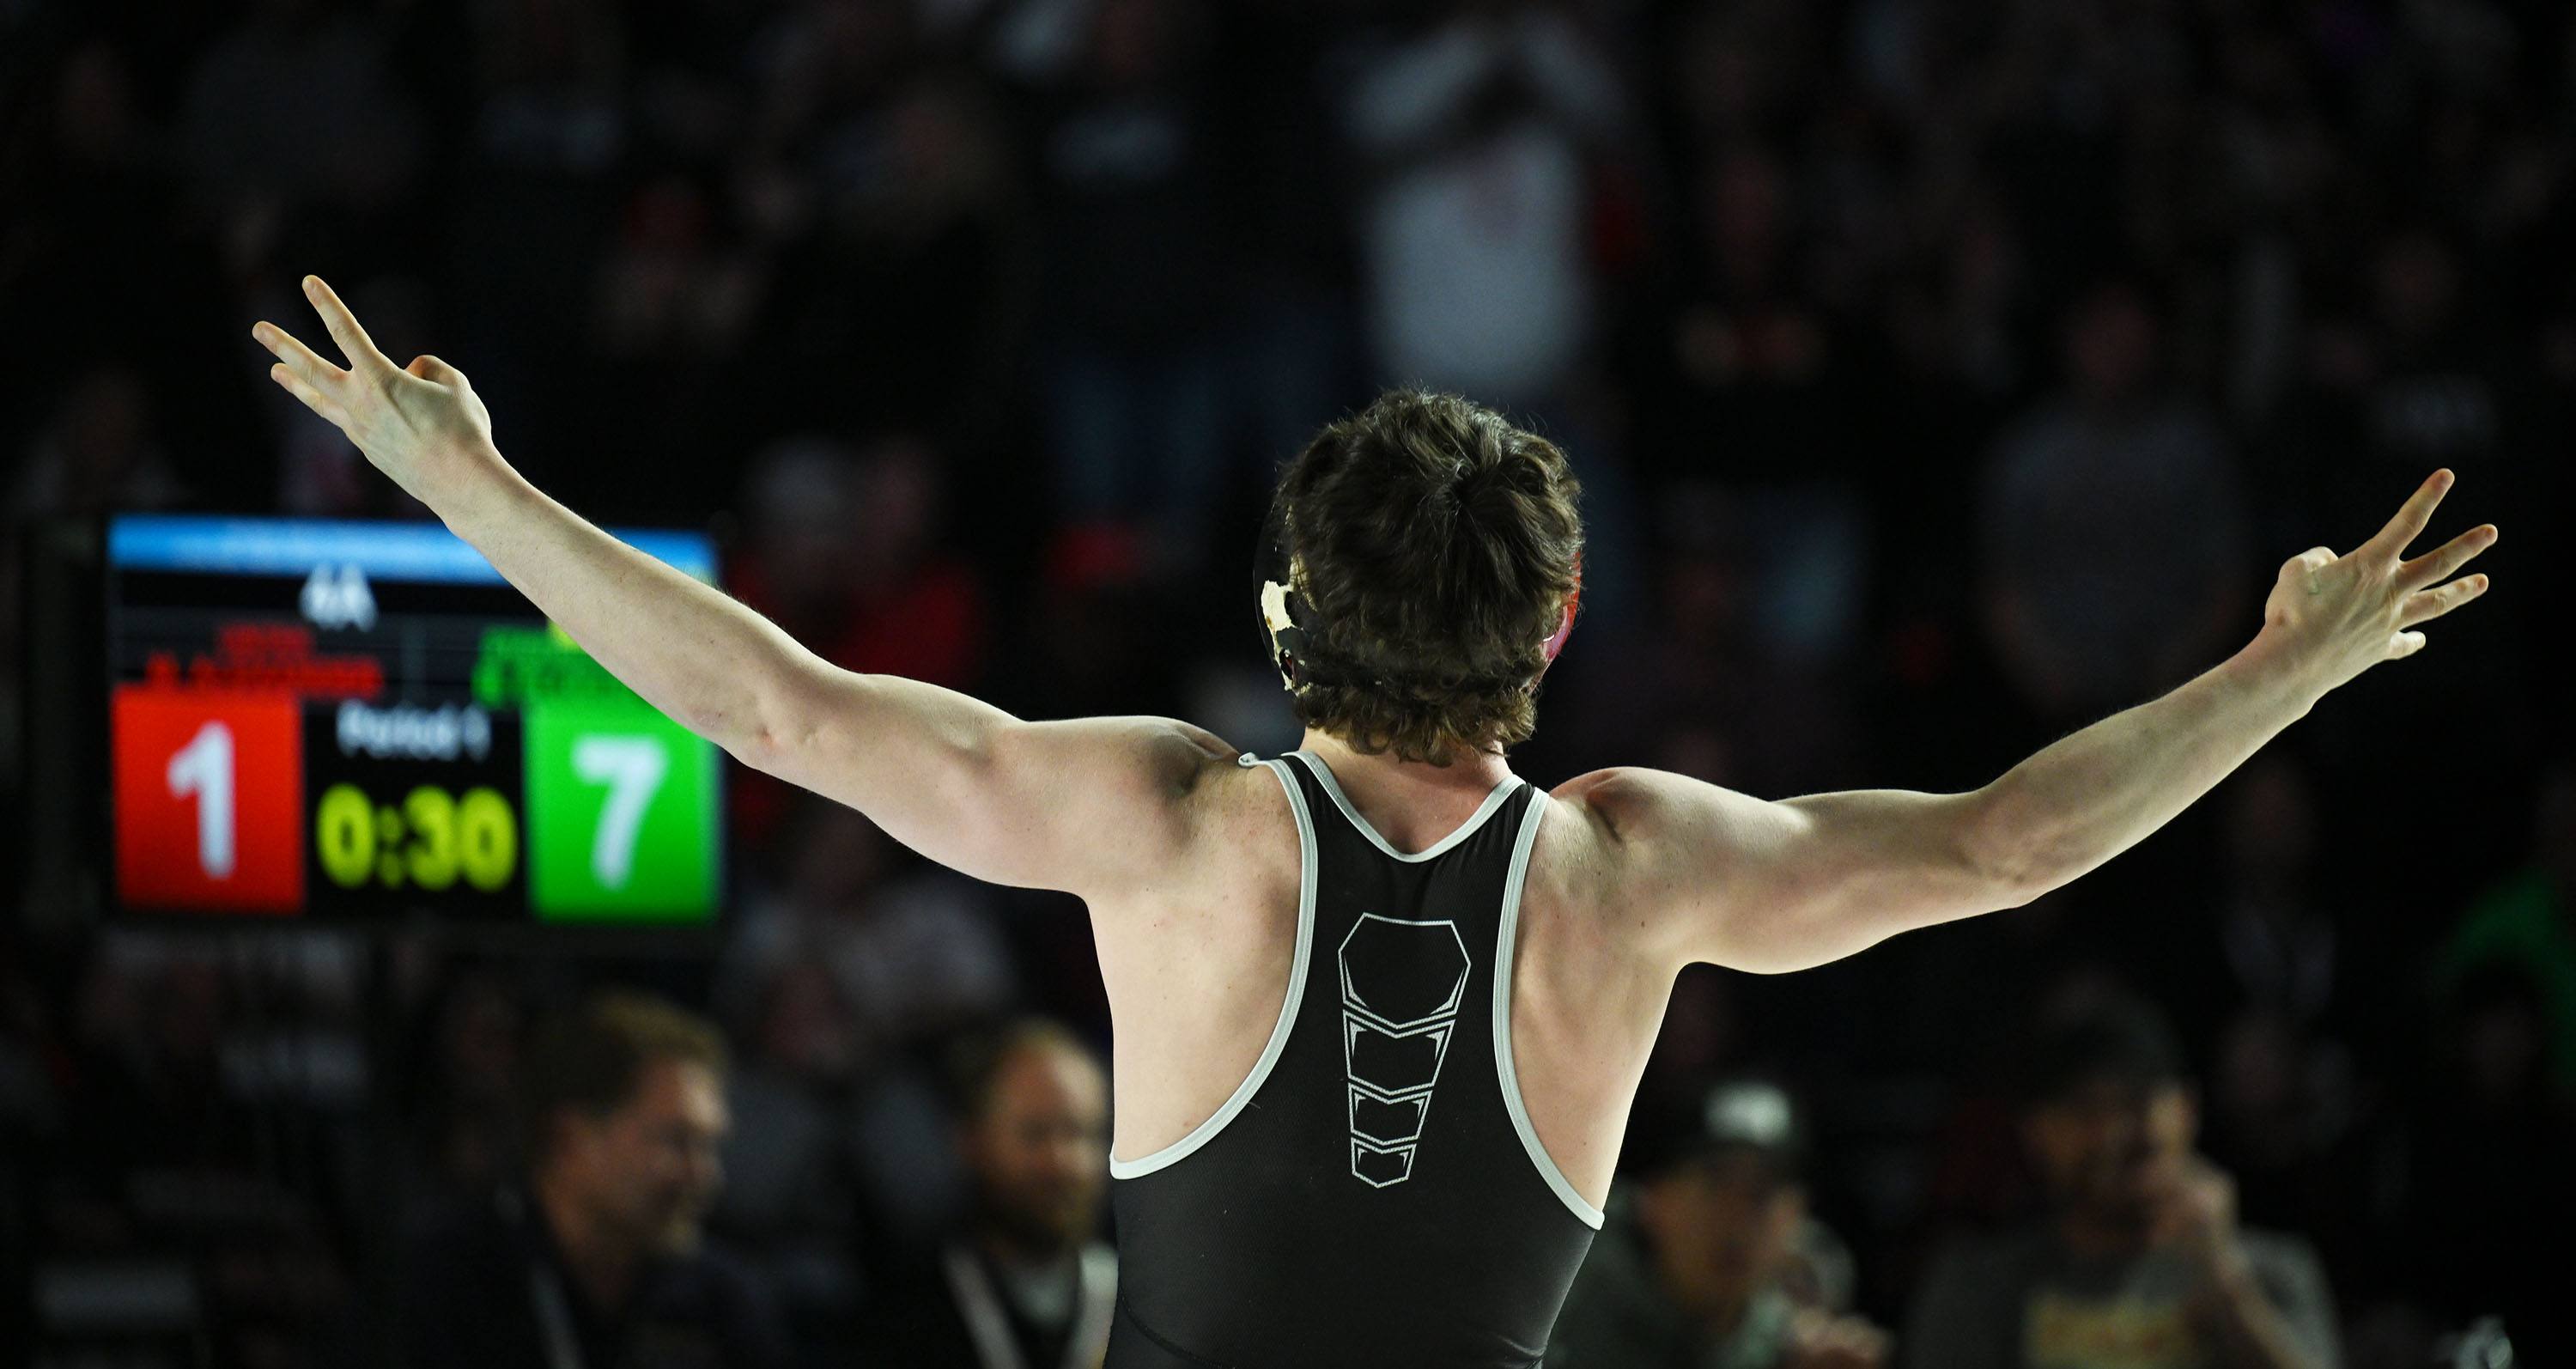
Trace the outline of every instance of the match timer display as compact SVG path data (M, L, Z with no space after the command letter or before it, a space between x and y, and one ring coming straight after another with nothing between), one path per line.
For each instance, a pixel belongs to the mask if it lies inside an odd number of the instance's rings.
M341 783L323 794L315 810L314 850L317 861L331 882L350 890L380 884L387 889L414 888L427 892L446 891L462 880L473 889L488 894L510 888L518 866L518 817L509 802L489 787L467 790L462 803L444 789L426 785L413 789L399 805L378 805L357 784Z
M721 805L715 752L607 674L459 540L431 525L134 517L111 523L109 639L116 901L132 911L348 919L422 915L468 922L680 923L707 921L721 898ZM702 579L711 575L712 551L696 536L627 533L626 540Z
M467 703L381 707L349 699L305 704L302 733L305 777L304 836L308 905L317 913L357 915L392 902L461 918L508 920L528 908L520 866L523 847L521 717Z

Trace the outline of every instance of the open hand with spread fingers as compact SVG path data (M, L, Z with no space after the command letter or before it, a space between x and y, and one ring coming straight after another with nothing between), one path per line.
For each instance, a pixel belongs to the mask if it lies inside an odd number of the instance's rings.
M304 292L349 363L346 369L331 364L285 330L265 320L255 325L252 336L278 358L270 377L349 437L368 459L410 494L435 508L460 475L502 463L492 445L489 414L462 372L433 356L423 355L400 367L379 351L349 309L319 277L307 275L302 282Z
M2499 530L2492 524L2483 524L2416 558L2406 559L2406 548L2423 530L2455 478L2443 469L2427 479L2380 532L2353 552L2339 556L2326 547L2313 548L2285 562L2269 595L2257 647L2270 650L2321 693L2341 685L2378 662L2409 656L2425 646L2424 624L2485 593L2490 579L2485 574L2457 575L2466 563L2495 543Z

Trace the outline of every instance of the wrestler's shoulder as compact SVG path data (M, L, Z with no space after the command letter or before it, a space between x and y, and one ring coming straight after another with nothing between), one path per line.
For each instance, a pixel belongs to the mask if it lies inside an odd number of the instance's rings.
M1709 786L1674 773L1643 767L1612 767L1584 773L1562 783L1549 792L1558 809L1579 820L1578 827L1604 841L1624 845L1658 837L1694 807L1705 802Z
M1573 892L1613 910L1633 912L1648 905L1661 907L1731 863L1729 856L1759 824L1761 802L1697 779L1648 767L1614 767L1574 777L1549 792L1561 821L1551 820L1542 831L1538 856L1552 878Z

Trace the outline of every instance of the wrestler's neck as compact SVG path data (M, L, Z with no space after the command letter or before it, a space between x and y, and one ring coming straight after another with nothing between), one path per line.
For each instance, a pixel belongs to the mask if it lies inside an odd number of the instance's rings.
M1347 797L1367 821L1400 850L1421 850L1445 837L1478 808L1496 786L1512 775L1506 758L1498 753L1460 750L1444 765L1402 760L1391 753L1364 754L1332 734L1308 728L1300 746L1324 762Z

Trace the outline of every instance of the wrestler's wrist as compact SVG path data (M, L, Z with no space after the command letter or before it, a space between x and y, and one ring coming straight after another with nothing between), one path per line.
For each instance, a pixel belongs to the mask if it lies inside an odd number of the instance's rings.
M2316 652L2305 651L2274 625L2266 625L2253 640L2218 668L2232 687L2271 706L2289 709L2293 716L2303 716L2335 685Z
M409 491L461 533L461 524L479 522L521 492L516 487L526 484L487 438L473 437L443 441L432 445L413 467L416 482Z

